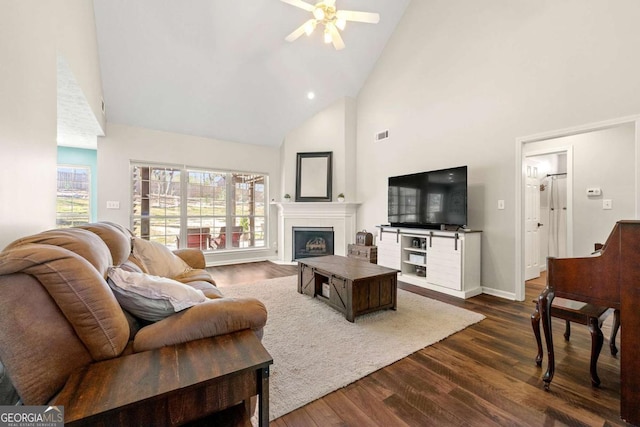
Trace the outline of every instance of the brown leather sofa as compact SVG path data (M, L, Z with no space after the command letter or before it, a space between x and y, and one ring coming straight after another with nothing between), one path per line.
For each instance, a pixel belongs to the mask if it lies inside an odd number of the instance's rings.
M65 384L71 374L91 363L207 337L226 334L245 329L252 329L260 339L268 315L264 305L254 298L224 298L205 268L204 256L201 251L194 249L179 250L174 252L193 268L175 279L204 293L207 300L154 323L140 321L122 309L106 280L109 267L123 265L132 270L145 272L143 264L132 255L132 235L127 229L115 224L102 222L74 228L48 231L14 241L0 253L0 359L24 405L43 405L52 401Z

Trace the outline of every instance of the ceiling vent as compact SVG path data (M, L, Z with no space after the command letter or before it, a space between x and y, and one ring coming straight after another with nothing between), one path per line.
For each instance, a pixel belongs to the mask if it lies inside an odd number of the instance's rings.
M387 140L389 137L389 132L388 130L384 130L375 134L375 141L378 142Z

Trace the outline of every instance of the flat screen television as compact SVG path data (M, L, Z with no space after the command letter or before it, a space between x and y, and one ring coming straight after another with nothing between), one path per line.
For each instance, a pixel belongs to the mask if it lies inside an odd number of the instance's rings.
M388 221L391 226L438 229L441 225L461 227L467 225L467 166L452 168L391 177L388 178Z

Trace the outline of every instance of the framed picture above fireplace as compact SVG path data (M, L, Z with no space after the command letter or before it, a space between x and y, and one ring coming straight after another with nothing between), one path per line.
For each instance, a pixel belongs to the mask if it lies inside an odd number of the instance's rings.
M305 152L303 153L297 153L296 178L296 202L330 202L332 199L332 152Z

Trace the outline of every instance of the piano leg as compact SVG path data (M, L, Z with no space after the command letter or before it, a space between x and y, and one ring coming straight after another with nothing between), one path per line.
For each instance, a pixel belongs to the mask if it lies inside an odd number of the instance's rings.
M590 320L589 328L591 335L592 340L591 353L590 367L591 381L593 386L598 387L600 384L600 380L597 374L597 362L601 350L603 345L604 339L600 326L600 322L598 318L592 317L588 320Z
M543 377L544 385L545 390L549 390L550 383L553 379L555 368L555 360L552 334L551 319L551 304L556 294L551 289L547 288L538 296L538 303L542 320L543 328L545 336L545 342L547 347L548 359L548 365L547 370Z
M617 334L620 326L620 309L615 309L614 313L614 317L611 334L610 339L610 343L609 343L611 354L615 356L617 354L618 350L615 343Z
M539 305L537 301L535 310L531 316L531 321L532 327L536 341L537 345L537 354L535 360L537 366L541 366L543 358L543 353L541 340L540 329L540 318Z

